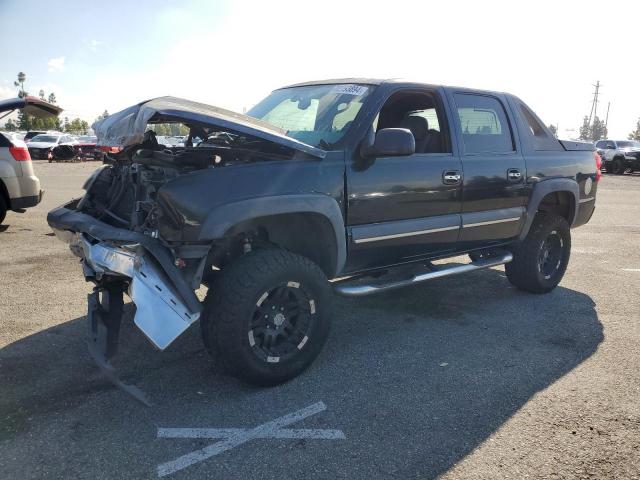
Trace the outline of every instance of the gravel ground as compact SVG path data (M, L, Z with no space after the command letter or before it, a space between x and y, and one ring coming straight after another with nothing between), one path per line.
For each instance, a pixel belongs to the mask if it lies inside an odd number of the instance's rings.
M590 224L573 231L573 253L567 274L557 290L545 296L526 295L512 288L499 267L365 299L337 299L333 331L324 352L306 373L285 385L269 389L252 388L220 374L201 345L198 328L192 328L164 353L156 352L129 320L124 325L116 365L123 379L142 388L155 404L144 408L103 378L93 365L85 348L86 295L92 287L84 282L77 259L50 233L45 220L47 211L79 193L83 181L97 164L34 164L46 191L42 204L22 214L10 212L0 230L0 478L23 479L48 478L158 478L157 466L217 441L203 438L158 439L158 427L252 428L322 401L327 408L286 428L340 429L345 439L254 439L166 477L175 479L376 478L640 478L640 176L605 176L599 188L596 212Z

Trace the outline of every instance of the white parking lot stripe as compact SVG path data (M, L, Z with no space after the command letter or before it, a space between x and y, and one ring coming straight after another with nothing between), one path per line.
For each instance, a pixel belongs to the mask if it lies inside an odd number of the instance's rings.
M176 459L157 466L158 477L166 476L243 444L251 440L261 438L290 438L345 439L344 433L339 430L305 429L286 429L282 428L325 410L327 406L322 402L318 402L305 408L250 429L233 428L213 429L183 428L158 428L158 438L223 438L218 442L204 448L182 456ZM192 436L188 436L191 432Z
M227 438L236 434L249 431L251 429L231 428L160 428L158 431L158 438L187 438L192 439L199 438L220 439ZM252 437L264 439L266 438L289 439L345 439L345 435L341 430L331 429L279 429L271 432L267 432L260 436Z

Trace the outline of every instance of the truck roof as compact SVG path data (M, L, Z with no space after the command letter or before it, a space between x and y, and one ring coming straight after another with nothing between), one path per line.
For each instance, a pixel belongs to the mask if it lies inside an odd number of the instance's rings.
M304 86L340 84L354 84L375 85L392 84L400 86L413 87L417 86L435 88L440 87L453 89L462 91L467 90L471 90L475 92L498 93L504 93L500 92L466 87L461 87L437 84L432 84L423 82L399 78L390 78L384 79L351 77L349 78L343 78L318 80L296 83L279 88L279 89Z

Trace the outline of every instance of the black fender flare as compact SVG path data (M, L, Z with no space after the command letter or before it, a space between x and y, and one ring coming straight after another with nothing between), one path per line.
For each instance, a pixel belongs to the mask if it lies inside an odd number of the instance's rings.
M544 197L553 192L568 192L572 194L574 200L573 211L569 220L570 227L573 225L578 215L580 193L578 184L574 179L564 178L553 178L534 184L533 190L527 207L524 225L519 237L520 240L524 240L528 233L537 212L538 208Z
M318 214L326 218L332 226L337 246L335 270L334 274L338 275L342 270L346 262L346 238L344 218L338 202L330 196L321 194L286 194L280 195L259 197L237 201L220 205L209 212L202 226L199 237L199 241L209 241L222 238L235 226L243 222L267 216L294 213L309 213Z

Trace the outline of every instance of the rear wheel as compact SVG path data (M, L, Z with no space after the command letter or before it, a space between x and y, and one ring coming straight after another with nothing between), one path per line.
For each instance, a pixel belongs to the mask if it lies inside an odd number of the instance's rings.
M527 237L513 251L514 257L513 261L505 265L505 270L508 280L519 289L534 293L546 293L554 289L561 280L565 272L569 261L571 245L570 229L566 220L561 216L549 213L539 212L536 216Z
M318 266L306 258L281 249L255 250L241 257L224 269L211 285L205 301L205 308L201 321L202 336L206 347L227 372L250 383L261 385L276 385L295 377L308 367L320 352L328 336L330 325L331 288L325 276Z
M619 158L616 159L615 158L611 164L612 166L612 173L619 175L620 175L624 174L626 169L625 167L624 160Z
M0 223L1 225L6 216L7 211L7 207L6 202L3 196L0 195Z

